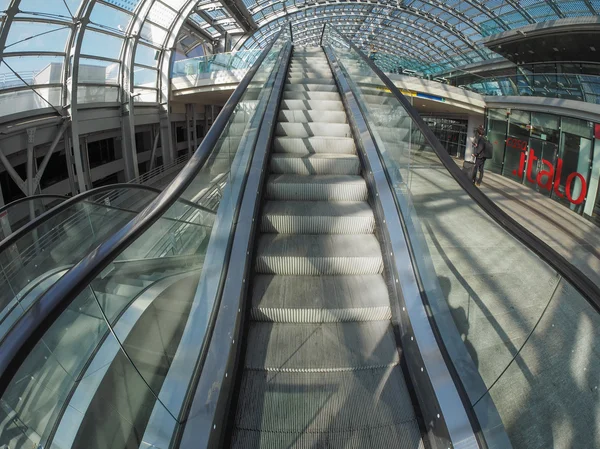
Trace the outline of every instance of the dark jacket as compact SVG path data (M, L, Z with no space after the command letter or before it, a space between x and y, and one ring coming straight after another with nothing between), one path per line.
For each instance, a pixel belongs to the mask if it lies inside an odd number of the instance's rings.
M474 153L477 158L483 158L488 159L493 157L493 147L491 143L485 136L479 136L477 142Z

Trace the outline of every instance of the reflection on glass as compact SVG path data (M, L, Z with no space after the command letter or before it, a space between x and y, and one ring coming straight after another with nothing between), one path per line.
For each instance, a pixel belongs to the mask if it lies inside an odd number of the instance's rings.
M203 166L197 170L182 197L188 201L177 201L145 232L119 254L74 300L38 343L9 385L7 392L0 400L0 418L9 423L10 432L0 432L0 444L16 449L35 447L100 449L134 447L169 447L171 436L177 427L187 393L188 381L192 378L216 299L205 292L218 287L232 234L234 212L247 170L270 95L278 56L290 39L286 32L281 34L258 69Z
M402 106L365 62L329 25L324 36L325 46L333 51L365 116L377 146L406 228L407 236L413 251L414 264L443 340L478 418L485 438L491 438L503 425L514 449L558 447L597 447L600 436L599 415L600 353L592 349L598 345L600 318L584 298L534 253L509 234L478 207L447 171ZM530 114L512 111L507 137L523 143L525 151L529 141ZM520 143L515 145L516 158L509 156L508 142L505 171L519 168ZM548 130L554 126L545 121Z

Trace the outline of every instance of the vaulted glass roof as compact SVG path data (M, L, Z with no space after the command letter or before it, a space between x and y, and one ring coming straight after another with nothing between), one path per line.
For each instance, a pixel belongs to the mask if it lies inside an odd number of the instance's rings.
M380 65L389 67L400 66L429 73L486 60L496 56L480 44L483 38L504 31L539 22L563 18L598 15L600 11L600 0L428 0L358 0L352 1L320 0L0 0L0 116L47 109L64 115L75 104L102 102L140 102L165 103L168 99L170 67L175 59L238 49L263 48L278 29L291 21L295 43L302 45L318 45L324 23L332 23L366 51L377 56L376 60Z

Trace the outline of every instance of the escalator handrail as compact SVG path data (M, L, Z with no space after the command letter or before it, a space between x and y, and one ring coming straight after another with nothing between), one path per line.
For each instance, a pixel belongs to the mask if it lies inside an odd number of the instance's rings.
M581 294L596 311L600 313L600 288L580 270L553 249L546 243L532 233L505 212L480 190L471 183L441 144L433 132L425 123L417 111L404 96L393 82L352 42L329 23L324 26L331 26L336 32L362 59L375 73L402 105L413 121L417 126L444 166L455 180L485 213L489 216L505 230L532 251L552 268Z
M189 161L175 178L163 191L160 195L124 226L101 244L72 268L56 283L41 296L33 307L29 308L6 335L0 353L0 398L4 395L12 379L23 362L53 323L80 293L125 249L146 231L165 214L172 205L176 203L203 167L217 144L233 113L258 69L283 31L283 26L274 36L239 84L223 108L199 146Z
M16 205L28 201L42 199L58 199L67 200L69 197L65 195L51 194L41 194L37 195L31 196L26 196L13 201L1 207L0 208L0 214L3 212Z
M134 184L124 183L122 184L113 184L102 186L83 192L64 201L53 208L45 212L15 231L0 242L0 254L16 242L25 235L32 231L36 228L65 210L77 203L82 202L88 198L106 191L119 190L142 190L152 192L158 195L163 191L157 188L140 184ZM184 199L179 200L187 205L202 209L213 214L214 211Z

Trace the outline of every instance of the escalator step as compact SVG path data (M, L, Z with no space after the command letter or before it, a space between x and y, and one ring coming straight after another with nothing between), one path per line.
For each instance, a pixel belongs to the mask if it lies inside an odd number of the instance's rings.
M291 275L330 275L377 274L381 273L383 269L383 261L379 243L374 235L305 235L263 234L259 239L257 252L256 269L257 273Z
M282 136L300 138L317 137L343 137L347 138L352 137L352 134L349 125L344 123L318 123L313 122L309 123L278 123L275 130L276 136Z
M276 372L245 370L243 375L236 419L236 426L241 429L258 430L269 432L336 432L396 425L402 423L413 422L416 427L415 417L412 407L405 405L412 404L400 366L350 371L302 373Z
M285 99L281 101L281 110L306 110L339 111L344 111L344 107L342 101L328 100L287 100ZM307 84L317 84L314 79L299 79L294 84L304 85ZM331 83L317 83L320 84L333 84L333 80Z
M273 154L270 163L271 172L277 174L323 175L329 174L350 175L360 175L361 164L357 155L335 154L324 154L300 156L301 155L279 154Z
M245 369L287 372L319 372L350 371L395 366L400 362L393 334L389 320L362 322L327 323L322 324L268 323L269 322L254 323L250 328L248 336L248 346L256 348L245 357Z
M340 93L334 92L310 91L306 92L298 91L284 91L283 96L284 99L295 100L313 100L336 101L341 101Z
M302 138L286 137L280 137L274 137L273 144L273 151L281 153L298 154L302 155L326 153L347 154L356 154L356 148L353 138L319 137Z
M267 199L282 200L313 201L365 201L369 198L365 180L361 176L341 175L327 175L309 176L283 174L279 175L271 175L267 181L266 192Z
M318 122L323 123L346 123L347 121L346 114L341 111L318 111L296 110L283 110L279 112L278 119L279 122L302 123Z
M394 449L425 449L418 426L414 420L398 424L369 429L360 429L348 431L307 433L297 432L270 432L242 429L236 429L233 434L232 448L239 449L319 449L323 448L332 449L379 449L383 448Z
M373 234L375 227L375 220L373 212L367 202L337 202L313 201L268 201L263 208L261 222L261 232L268 233L293 234Z

